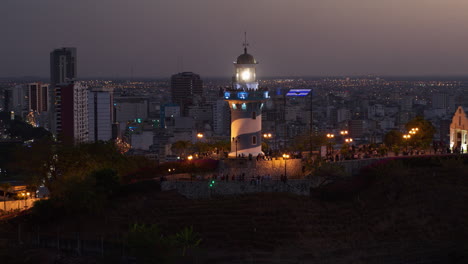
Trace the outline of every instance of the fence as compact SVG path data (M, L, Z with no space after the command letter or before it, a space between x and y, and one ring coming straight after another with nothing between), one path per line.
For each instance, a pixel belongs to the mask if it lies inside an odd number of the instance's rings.
M34 203L35 202L41 199L42 198L33 198L29 199L19 200L1 201L0 204L0 210L7 211L5 212L16 210L25 210L32 207ZM1 200L1 196L0 198Z

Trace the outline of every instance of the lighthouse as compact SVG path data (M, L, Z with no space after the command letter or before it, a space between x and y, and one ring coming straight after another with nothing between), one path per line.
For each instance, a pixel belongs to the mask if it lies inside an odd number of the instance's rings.
M240 55L234 63L234 74L232 80L232 86L224 91L224 98L229 104L231 115L231 150L229 157L247 157L250 155L255 156L262 154L261 145L262 116L261 112L265 102L269 97L267 89L260 89L257 81L256 70L258 63L247 51L248 44L244 40L244 53Z

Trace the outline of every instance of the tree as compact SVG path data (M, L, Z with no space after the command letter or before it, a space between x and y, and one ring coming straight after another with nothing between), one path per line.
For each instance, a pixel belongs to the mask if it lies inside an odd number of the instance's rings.
M177 233L176 232L175 239L176 243L181 247L182 247L182 256L186 256L186 251L187 249L196 247L200 244L202 240L197 233L194 232L192 226L188 227L186 227Z
M59 190L66 182L72 179L78 182L87 178L92 172L104 169L112 169L116 171L118 176L126 175L130 170L134 170L143 164L146 164L146 160L125 156L120 153L112 142L99 142L90 144L70 145L56 145L48 141L37 141L29 147L21 147L15 154L15 161L9 165L18 174L26 175L26 181L28 185L37 186L44 184L49 190L52 197L55 191Z
M311 143L314 150L319 149L319 148L327 143L327 138L325 134L319 134L313 133L311 136L308 132L306 133L294 138L292 144L294 150L306 151L310 151L311 149Z
M402 132L396 130L392 130L385 134L384 138L384 142L385 144L388 148L392 148L393 146L397 146L402 145L403 141L403 133L400 133Z
M410 139L410 143L414 145L415 147L426 148L430 146L433 140L433 137L436 131L435 127L434 127L430 121L426 120L422 117L421 116L417 116L417 117L409 121L404 127L408 130L406 131L411 131L412 129L417 128L418 129L416 133L412 135Z
M178 141L174 143L173 143L171 147L172 150L176 153L180 155L185 153L191 146L192 145L190 141Z

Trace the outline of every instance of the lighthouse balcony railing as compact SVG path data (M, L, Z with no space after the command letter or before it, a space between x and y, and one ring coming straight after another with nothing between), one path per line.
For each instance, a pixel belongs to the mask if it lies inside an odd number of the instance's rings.
M268 90L254 90L250 91L238 90L226 90L224 93L224 99L227 100L261 100L270 99L269 95Z

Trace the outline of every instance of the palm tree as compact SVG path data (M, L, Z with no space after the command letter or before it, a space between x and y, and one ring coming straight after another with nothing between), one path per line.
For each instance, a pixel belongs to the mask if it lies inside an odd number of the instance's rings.
M191 248L196 247L201 243L202 239L200 238L199 237L198 233L194 232L192 226L188 227L186 227L177 233L175 236L176 243L181 246L183 250L182 255L183 256L185 256L187 248Z
M0 186L0 190L1 188L3 192L4 204L4 211L6 211L6 195L10 188L11 188L11 184L7 182L5 183L1 183Z

